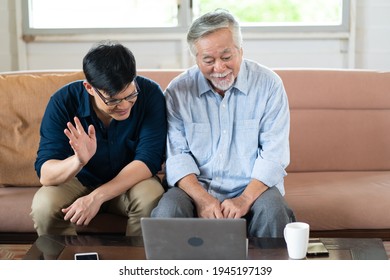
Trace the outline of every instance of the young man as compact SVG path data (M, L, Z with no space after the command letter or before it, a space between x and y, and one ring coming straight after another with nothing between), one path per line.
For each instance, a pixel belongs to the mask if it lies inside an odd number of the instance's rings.
M197 64L175 79L166 90L168 126L167 160L166 164L167 180L170 187L152 213L152 217L246 218L248 223L248 235L260 237L282 237L285 225L295 219L292 211L285 202L283 179L286 174L285 169L289 162L289 110L287 97L281 79L269 69L255 62L243 59L242 38L239 23L231 14L222 9L206 14L194 21L187 35L188 44Z
M166 109L164 97L161 88L154 82L144 77L137 76L135 59L131 51L119 43L105 42L93 47L84 57L83 68L86 80L73 82L58 90L50 99L43 118L40 131L41 137L35 168L43 186L38 191L34 197L32 205L32 216L38 235L49 234L76 235L75 225L88 225L99 211L107 211L128 217L126 236L141 236L140 218L149 215L163 193L162 185L155 175L163 163L166 144Z

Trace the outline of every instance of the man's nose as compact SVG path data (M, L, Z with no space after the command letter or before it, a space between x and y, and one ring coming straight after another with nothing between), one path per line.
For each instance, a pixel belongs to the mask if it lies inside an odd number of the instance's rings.
M215 72L223 72L226 68L226 62L225 62L221 60L216 60L216 61L214 65Z

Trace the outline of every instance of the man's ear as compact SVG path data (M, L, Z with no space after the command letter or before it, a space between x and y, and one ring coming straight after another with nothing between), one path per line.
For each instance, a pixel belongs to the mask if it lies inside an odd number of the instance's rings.
M85 88L90 95L94 96L94 90L92 85L86 81L84 81L83 84Z

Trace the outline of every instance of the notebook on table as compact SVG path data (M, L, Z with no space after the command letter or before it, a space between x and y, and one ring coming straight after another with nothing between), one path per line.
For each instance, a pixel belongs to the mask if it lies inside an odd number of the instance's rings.
M246 219L213 219L191 218L142 218L141 221L146 258L152 260L205 260L209 259L220 260L224 260L229 259L238 260L247 258L247 252Z

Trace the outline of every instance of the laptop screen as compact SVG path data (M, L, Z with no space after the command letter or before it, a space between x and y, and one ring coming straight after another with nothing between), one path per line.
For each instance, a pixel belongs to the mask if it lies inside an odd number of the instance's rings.
M218 259L222 260L231 259L247 259L246 219L213 219L191 218L142 218L141 221L145 251L147 259L160 260L173 260L177 259L188 260L195 260Z

